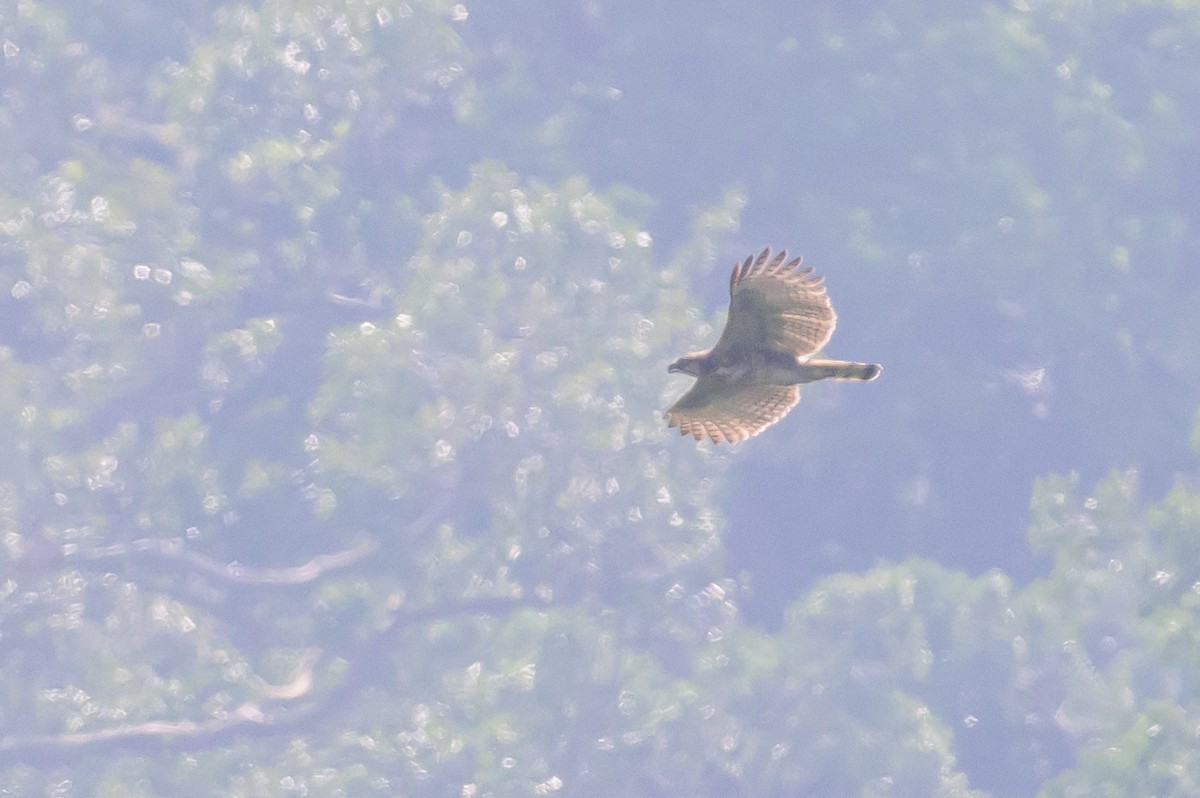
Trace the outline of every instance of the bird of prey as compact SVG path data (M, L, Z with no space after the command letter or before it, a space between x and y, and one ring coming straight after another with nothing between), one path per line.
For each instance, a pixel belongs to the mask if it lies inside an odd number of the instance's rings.
M873 380L881 373L882 365L812 358L830 339L837 320L821 278L812 274L812 268L797 270L803 259L787 260L786 249L771 257L770 248L735 265L730 276L730 308L723 333L714 348L684 355L669 366L669 372L681 372L697 377L695 384L666 412L668 427L678 427L682 436L690 434L698 441L708 435L716 444L725 441L734 444L756 435L782 418L799 400L801 384L823 379Z

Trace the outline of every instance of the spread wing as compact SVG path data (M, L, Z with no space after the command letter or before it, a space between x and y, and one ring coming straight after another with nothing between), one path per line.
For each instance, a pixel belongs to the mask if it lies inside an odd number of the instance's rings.
M730 308L724 331L713 352L719 357L737 356L740 351L765 348L787 353L801 359L811 356L827 343L835 328L836 316L827 295L823 278L812 274L812 268L798 270L802 257L788 261L785 249L772 258L769 248L735 266L730 277Z
M754 436L779 420L798 403L800 393L798 385L742 384L728 380L716 372L700 376L692 387L666 412L668 427L679 427L681 435L691 434L696 440L701 440L706 433L716 443L727 441L732 444Z

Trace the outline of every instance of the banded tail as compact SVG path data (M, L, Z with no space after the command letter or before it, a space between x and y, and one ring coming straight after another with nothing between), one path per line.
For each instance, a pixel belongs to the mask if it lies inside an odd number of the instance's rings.
M799 364L808 382L824 379L854 380L869 381L876 379L882 371L882 366L878 364L861 363L832 360L809 360Z

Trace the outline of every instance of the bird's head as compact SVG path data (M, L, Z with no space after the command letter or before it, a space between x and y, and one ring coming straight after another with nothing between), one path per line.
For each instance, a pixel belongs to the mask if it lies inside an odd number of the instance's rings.
M668 368L668 373L685 373L695 377L699 377L702 371L704 362L710 350L691 353L683 356L672 363Z

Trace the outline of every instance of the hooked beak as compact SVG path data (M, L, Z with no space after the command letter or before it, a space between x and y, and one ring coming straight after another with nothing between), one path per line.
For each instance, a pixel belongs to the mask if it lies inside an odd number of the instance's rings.
M675 373L683 371L679 365L678 360L669 365L668 369L668 373Z

